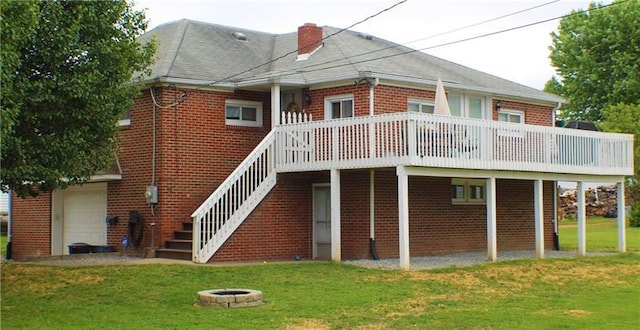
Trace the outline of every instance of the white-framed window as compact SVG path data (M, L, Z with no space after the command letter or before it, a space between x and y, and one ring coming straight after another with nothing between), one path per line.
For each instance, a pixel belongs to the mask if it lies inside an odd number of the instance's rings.
M354 117L354 106L353 95L342 95L338 96L329 97L325 99L325 119L334 119L341 118Z
M123 114L122 114L118 121L117 125L121 127L126 126L130 126L131 122L130 115L130 110L128 110Z
M262 127L262 102L239 100L227 100L225 103L225 116L227 125L247 126L254 127Z
M498 113L498 121L511 123L514 124L524 124L524 111L515 110L501 109ZM501 128L498 132L499 136L518 137L522 137L524 133L519 125L517 126L512 126L508 128Z
M452 116L466 117L479 119L483 119L487 117L486 112L486 98L482 97L483 96L449 93L447 97Z
M434 101L421 100L413 99L409 99L407 103L407 111L412 112L428 113L433 114L434 112Z
M501 109L498 113L498 121L508 122L513 123L518 123L523 124L525 123L524 116L524 111L514 110Z
M453 178L451 186L452 192L452 204L486 204L486 181L481 179L471 179Z

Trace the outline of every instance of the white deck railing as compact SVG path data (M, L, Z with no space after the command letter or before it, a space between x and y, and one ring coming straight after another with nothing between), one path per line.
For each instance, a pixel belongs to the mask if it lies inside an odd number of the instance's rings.
M376 116L323 121L306 121L311 118L287 118L287 124L275 128L193 214L193 262L206 263L239 226L276 184L276 173L342 169L387 167L400 165L473 169L602 175L633 175L633 135L615 134L463 118L413 113L396 113Z
M473 169L607 175L631 175L633 171L633 136L628 134L617 134L493 121L415 113L397 113L382 115L300 123L280 126L276 130L277 172L293 172L331 169L368 168L403 165Z
M193 261L197 263L206 263L232 234L275 185L276 181L274 140L275 134L273 130L263 140L249 155L209 197L192 215L193 221Z

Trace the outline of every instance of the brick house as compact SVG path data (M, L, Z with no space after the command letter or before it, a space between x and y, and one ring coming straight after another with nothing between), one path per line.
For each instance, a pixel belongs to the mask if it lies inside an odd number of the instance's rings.
M68 254L67 246L77 242L110 246L120 252L122 237L128 235L130 254L154 250L157 256L189 259L199 263L230 261L312 259L339 260L376 257L400 259L400 268L409 269L411 256L425 256L467 251L486 251L489 260L496 260L500 251L531 249L543 258L545 249L555 249L555 181L576 181L583 191L584 182L617 182L621 205L624 176L632 174L632 136L552 127L561 98L365 34L306 23L293 33L278 35L182 19L159 26L142 37L158 40L157 61L128 117L120 121L118 165L111 171L95 177L85 185L12 202L12 246L14 258ZM451 115L434 115L437 80L442 79ZM624 207L618 207L620 250L624 250ZM584 211L581 216L579 253L584 254Z

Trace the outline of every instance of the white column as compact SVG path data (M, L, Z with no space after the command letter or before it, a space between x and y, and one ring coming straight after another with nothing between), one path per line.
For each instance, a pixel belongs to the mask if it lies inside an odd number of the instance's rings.
M370 239L375 239L375 181L374 183L375 177L375 171L371 169L370 174L370 204Z
M534 203L535 225L535 235L536 257L539 258L544 258L545 254L544 239L544 223L543 200L543 181L539 179L534 181Z
M398 187L398 203L399 225L399 268L403 270L409 270L410 268L409 231L409 214L408 191L408 176L404 167L397 167Z
M274 130L280 123L280 115L281 117L280 106L281 101L280 98L280 86L276 84L271 87L271 126Z
M330 172L331 196L331 259L336 262L341 262L341 230L340 226L341 222L340 201L340 196L341 192L340 185L340 171L336 169L332 169Z
M486 206L487 210L487 256L488 260L493 262L497 260L497 232L496 228L497 224L496 209L496 181L495 176L487 179L486 187L487 193L487 202Z
M577 183L577 210L576 214L577 218L578 242L578 256L586 256L586 220L585 197L585 191L584 182L581 181Z
M625 227L626 223L625 204L625 188L624 181L617 182L617 216L618 238L618 252L626 252L626 240Z

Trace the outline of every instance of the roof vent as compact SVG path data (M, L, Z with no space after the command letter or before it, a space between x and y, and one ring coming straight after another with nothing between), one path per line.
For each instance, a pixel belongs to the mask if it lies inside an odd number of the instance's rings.
M235 31L237 32L233 32L232 34L235 39L239 41L247 41L247 37L246 34L242 33L243 32Z
M367 40L372 40L375 38L371 35L367 34L359 34L360 37Z

